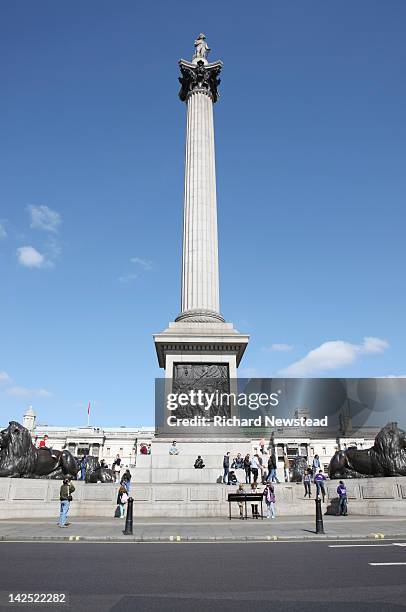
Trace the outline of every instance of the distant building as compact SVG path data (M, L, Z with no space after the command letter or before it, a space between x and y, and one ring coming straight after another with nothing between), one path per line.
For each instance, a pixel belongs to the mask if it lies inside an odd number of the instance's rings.
M30 405L23 417L23 425L31 432L34 444L38 445L44 434L48 435L48 446L61 450L66 449L76 456L89 454L105 460L110 466L117 454L121 457L124 465L134 466L136 462L136 457L140 452L141 445L152 443L152 453L155 434L155 427L141 427L137 428L123 427L69 427L40 425L36 425L36 415ZM305 457L310 465L315 454L319 455L322 466L326 470L331 459L337 450L344 449L353 446L359 449L366 449L373 445L377 429L371 429L340 437L312 438L310 432L305 430L295 432L283 429L275 431L272 437L272 445L275 449L280 468L283 464L283 456L285 452L290 460L297 456ZM259 452L259 437L251 439L252 452ZM307 416L307 410L298 410L295 416Z
M124 465L134 465L136 456L142 443L149 444L154 436L154 427L141 427L137 428L125 427L108 428L104 427L67 427L36 424L36 415L30 406L23 416L23 425L31 432L33 443L37 446L44 435L48 436L48 446L59 450L67 449L75 456L80 456L86 454L96 456L99 460L104 459L109 466L118 453L121 457Z

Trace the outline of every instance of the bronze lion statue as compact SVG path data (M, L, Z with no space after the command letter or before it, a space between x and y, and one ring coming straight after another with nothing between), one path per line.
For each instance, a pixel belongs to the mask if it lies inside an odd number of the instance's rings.
M93 483L101 482L102 483L115 483L115 478L113 470L106 468L101 466L98 459L93 456L87 456L86 477L86 482ZM78 468L79 470L79 463Z
M61 479L67 476L76 478L78 469L76 462L72 454L66 450L60 451L54 450L55 459L51 454L47 448L36 448L32 442L31 434L28 430L16 421L10 421L8 427L0 432L0 477L7 477L44 478Z
M291 471L291 476L290 481L299 483L303 481L303 477L308 467L307 461L307 457L296 456L293 460Z
M329 476L331 479L346 478L358 478L375 477L406 476L406 432L398 428L397 423L389 423L380 430L375 439L374 444L370 449L360 450L352 447L336 452L329 464Z

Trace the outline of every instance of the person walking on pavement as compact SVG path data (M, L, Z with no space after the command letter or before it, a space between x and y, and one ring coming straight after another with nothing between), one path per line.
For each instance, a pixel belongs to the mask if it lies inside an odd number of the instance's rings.
M70 504L72 500L72 494L75 490L75 487L71 483L70 478L65 478L60 488L60 514L58 526L62 528L67 527L71 524L67 520Z
M125 514L125 504L127 503L128 499L128 494L125 486L121 485L118 492L117 499L117 506L118 506L120 510L120 514L119 518L124 518Z
M339 497L339 504L337 516L341 515L346 516L347 516L348 512L347 511L347 490L345 484L341 479L337 488L337 493Z
M276 517L275 512L275 493L273 484L270 482L268 482L265 487L263 494L266 503L267 509L267 518L273 519Z
M230 458L230 452L227 452L225 456L224 454L223 461L223 471L224 469L223 478L223 483L229 485L230 483L229 478Z

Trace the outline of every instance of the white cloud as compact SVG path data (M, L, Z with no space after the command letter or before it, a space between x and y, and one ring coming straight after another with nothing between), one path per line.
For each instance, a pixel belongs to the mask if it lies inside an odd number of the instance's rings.
M138 275L137 274L129 273L128 274L124 274L117 278L120 283L126 284L129 283L133 281L137 278Z
M143 259L138 257L134 257L130 259L131 264L132 263L140 266L145 270L151 270L152 268L152 262L148 260Z
M374 337L364 337L363 342L360 348L360 352L365 353L380 353L390 346L387 341Z
M4 371L0 371L0 383L3 384L7 384L11 383L12 380L10 376Z
M26 267L33 268L39 268L44 267L47 263L45 257L38 251L34 247L30 246L24 246L17 249L17 254L18 260L20 264Z
M362 344L358 345L341 340L325 342L318 347L312 350L303 358L293 363L286 368L280 370L279 374L291 377L302 377L309 376L324 371L338 369L351 364L362 354L374 354L383 352L389 345L387 341L378 338L370 337L364 337Z
M41 388L37 389L29 389L24 387L18 386L13 386L15 387L10 387L5 391L7 395L18 397L50 397L53 395L50 391Z
M8 235L3 224L0 223L0 240L7 238Z
M30 224L31 228L44 230L56 233L61 222L61 217L59 213L51 209L45 205L29 205L28 209L30 216Z
M276 343L264 348L263 346L263 350L269 352L288 352L293 350L294 346L289 344L281 343Z

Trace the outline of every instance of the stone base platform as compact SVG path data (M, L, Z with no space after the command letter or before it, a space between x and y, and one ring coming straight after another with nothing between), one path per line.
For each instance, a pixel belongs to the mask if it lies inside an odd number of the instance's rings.
M134 509L135 516L144 517L223 517L228 515L227 493L236 491L236 487L219 484L150 484L134 483L131 492L135 500ZM59 494L60 482L56 481L1 478L0 483L0 519L47 517L57 516L59 508ZM406 477L401 478L388 478L348 480L346 484L349 492L349 514L372 516L406 516ZM116 503L117 485L109 484L86 484L80 481L75 483L76 489L71 507L71 516L88 517L92 516L109 517L113 515ZM313 515L315 511L314 499L303 499L304 490L302 484L282 483L275 486L277 510L278 516L300 516ZM337 481L327 481L328 498L323 506L325 512L335 512L337 498L336 491ZM233 504L233 515L239 514L237 504ZM313 485L312 496L316 492Z
M137 466L131 469L133 480L138 483L165 484L177 483L182 484L216 484L223 476L223 458L226 453L230 451L230 469L233 460L239 452L243 458L248 452L252 457L253 451L251 439L197 438L178 439L177 444L179 451L179 455L168 455L172 442L167 439L154 439L151 455L137 455ZM205 465L204 469L194 469L194 463L198 455L202 456ZM245 481L245 471L239 469L236 473L239 481ZM268 462L268 456L264 455L264 463ZM281 478L284 470L280 469Z

